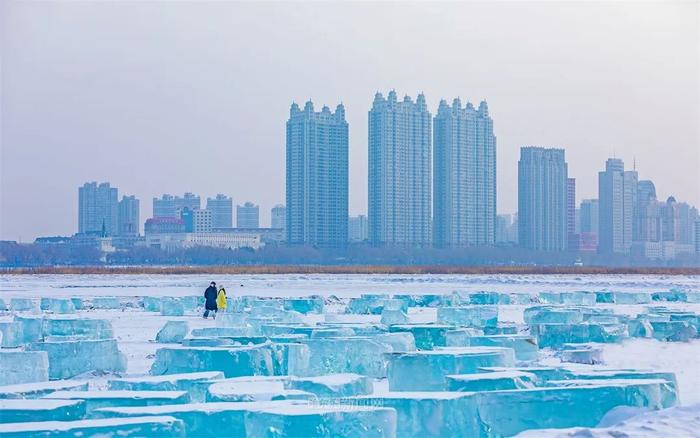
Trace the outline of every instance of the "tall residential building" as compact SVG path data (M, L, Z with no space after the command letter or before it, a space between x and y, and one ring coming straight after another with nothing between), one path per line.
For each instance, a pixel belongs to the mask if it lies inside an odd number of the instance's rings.
M598 233L599 208L597 199L585 199L581 201L580 208L580 233L592 233L597 235Z
M454 99L450 107L445 100L441 101L434 122L434 160L433 229L434 245L438 247L459 247L493 245L496 237L496 138L493 132L493 121L489 115L487 103L482 101L477 110L470 102L463 108L459 99Z
M396 92L392 90L385 99L381 93L376 93L372 107L368 114L369 125L368 160L368 213L369 239L372 244L378 246L423 247L430 246L432 238L431 233L431 115L428 111L424 96L420 93L414 102L407 95L402 102L397 102Z
M271 210L271 228L276 229L284 229L286 226L286 207L280 204L276 204Z
M576 233L576 182L575 178L567 178L567 248L573 251L578 250L578 237Z
M522 147L518 167L518 215L519 245L525 248L548 251L559 251L567 248L567 164L565 160L565 151L561 149L549 149L538 147Z
M205 209L196 209L192 211L192 232L197 233L208 233L212 232L213 224L213 215L211 210Z
M232 226L233 209L232 198L218 193L215 198L207 198L206 209L211 211L212 219L212 226L215 228L231 228Z
M699 255L700 255L700 219L696 219L694 223L695 244L695 253Z
M635 216L633 219L633 241L645 241L649 231L644 227L648 225L649 214L649 210L653 211L655 208L652 204L656 203L656 192L654 183L649 180L640 180L637 184L637 194Z
M138 236L140 227L140 210L139 201L135 196L131 195L132 196L123 196L118 207L119 212L118 219L118 234L124 236Z
M200 197L188 192L182 197L174 196L165 193L161 198L153 198L153 217L171 217L178 218L181 212L185 207L193 210L201 208L201 202Z
M326 247L340 247L348 245L348 124L345 119L344 106L339 103L334 114L326 105L320 112L315 112L311 100L305 104L303 111L294 102L290 109L290 116L286 126L286 173L287 243L294 245L305 244Z
M359 216L349 217L348 222L348 231L349 241L354 243L363 242L367 240L369 235L368 230L368 220L367 216L363 215L357 215Z
M599 229L598 244L599 252L605 254L616 253L629 254L633 239L634 222L637 203L637 189L638 177L636 171L625 171L623 160L612 158L606 161L606 170L599 173Z
M498 214L496 221L496 243L501 244L517 244L518 239L517 224L517 215L505 214Z
M236 225L237 228L259 228L259 206L254 204L251 202L247 202L243 205L237 205L236 210L236 218L237 216Z
M110 183L102 183L98 185L95 181L90 183L85 183L79 190L78 233L83 234L99 234L109 236L113 236L118 234L119 209L118 194L118 189L114 187L110 187Z

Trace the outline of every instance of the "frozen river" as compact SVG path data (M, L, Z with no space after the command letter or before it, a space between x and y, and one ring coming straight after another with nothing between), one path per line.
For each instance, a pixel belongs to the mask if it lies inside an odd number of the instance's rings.
M474 291L493 291L507 293L536 293L544 291L592 291L645 292L666 291L672 289L700 291L700 278L696 276L607 275L364 275L329 274L308 275L284 275L0 275L0 294L5 297L24 296L183 296L201 293L211 280L226 287L229 294L267 296L297 296L316 295L346 297L358 296L363 293L448 294L455 290Z

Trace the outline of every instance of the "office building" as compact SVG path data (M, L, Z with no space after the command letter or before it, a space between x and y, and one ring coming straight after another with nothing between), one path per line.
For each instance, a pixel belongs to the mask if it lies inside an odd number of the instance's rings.
M247 202L243 205L237 205L236 210L236 218L237 216L236 224L237 228L259 228L259 206L254 204L251 202Z
M575 178L567 178L567 248L571 251L577 251L579 244L579 237L576 232L576 190L576 182Z
M118 194L118 188L111 187L109 183L102 183L98 185L96 182L86 183L79 189L78 234L98 234L104 237L118 234L119 209Z
M407 95L402 102L397 102L396 91L391 91L385 99L381 93L376 93L372 107L368 114L369 123L368 166L368 215L369 239L372 244L378 246L426 247L431 245L431 115L428 111L424 96L420 93L414 103Z
M207 198L206 210L211 211L212 219L212 226L216 228L229 228L233 226L232 222L233 214L233 207L232 198L218 193L215 198Z
M598 242L599 252L603 254L629 254L633 239L635 214L637 209L637 189L638 177L636 171L625 171L623 160L611 158L606 161L606 170L599 172L599 229Z
M276 229L285 229L286 225L286 209L284 205L278 204L271 209L271 228Z
M348 229L349 241L355 243L364 242L368 240L368 220L367 216L363 215L359 215L349 218Z
M565 151L561 149L549 149L538 147L522 147L518 167L518 221L519 243L522 247L535 250L550 251L558 251L565 250L567 246L567 164L565 160Z
M186 227L183 219L167 217L148 218L145 223L144 230L144 235L155 234L165 234L186 233Z
M348 229L348 125L345 119L344 105L339 104L334 113L326 106L319 112L315 112L312 102L308 101L302 111L295 102L290 109L290 116L286 126L286 175L287 243L294 245L312 245L324 247L341 247L347 245Z
M510 245L517 244L518 240L517 221L517 214L513 215L509 214L498 214L496 221L496 243L502 245Z
M123 196L118 207L119 212L118 219L118 226L119 230L118 234L121 236L138 236L140 227L140 211L139 200L133 196Z
M433 205L433 226L434 246L439 247L460 247L493 245L496 238L496 138L493 132L493 121L489 115L487 103L483 100L477 109L469 102L462 108L460 99L454 99L451 107L445 100L441 101L434 122L434 156L433 160L434 180Z
M153 217L170 217L179 218L182 209L186 208L193 210L201 208L201 204L200 197L188 192L182 197L174 196L167 194L162 195L161 199L153 198Z
M598 234L598 221L599 217L598 206L598 199L585 199L581 201L580 208L580 233L589 233Z

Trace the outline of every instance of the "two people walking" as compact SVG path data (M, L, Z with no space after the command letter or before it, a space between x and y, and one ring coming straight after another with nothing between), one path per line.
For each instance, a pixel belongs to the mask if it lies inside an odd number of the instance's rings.
M217 290L216 283L212 281L204 293L205 301L205 311L203 316L206 320L211 312L212 318L215 319L218 310L225 310L227 306L226 290L222 287Z

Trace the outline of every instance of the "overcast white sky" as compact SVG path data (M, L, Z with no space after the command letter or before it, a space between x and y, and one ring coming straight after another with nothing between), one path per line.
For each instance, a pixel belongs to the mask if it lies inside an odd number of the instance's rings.
M375 92L396 89L398 95L424 93L433 114L440 99L487 100L498 140L498 212L514 212L517 204L517 163L520 145L565 147L570 175L577 179L577 198L597 197L597 173L613 153L631 167L635 157L641 179L653 179L659 194L700 205L699 57L698 2L624 2L354 3L109 2L0 1L1 75L0 238L27 241L41 235L67 235L77 231L77 187L87 181L110 181L123 194L134 194L141 199L141 221L151 215L151 197L193 191L205 198L221 192L232 196L236 204L250 200L261 205L262 225L269 225L269 208L285 199L285 124L291 102L312 98L317 107L344 102L350 127L350 214L367 212L367 113Z

